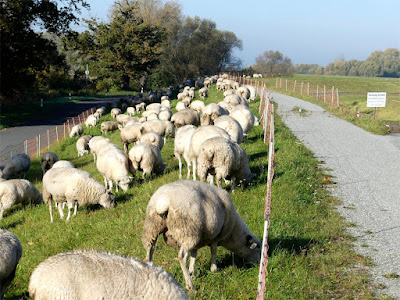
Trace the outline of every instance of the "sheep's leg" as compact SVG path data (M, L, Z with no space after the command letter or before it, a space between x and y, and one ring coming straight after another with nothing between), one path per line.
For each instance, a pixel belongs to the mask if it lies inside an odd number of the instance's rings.
M187 179L191 178L190 177L191 165L191 161L189 160L187 160L187 169L188 167Z
M197 163L196 159L194 160L193 161L193 180L196 180L197 168Z
M116 192L118 192L118 183L115 184L116 188Z
M216 258L217 250L217 244L215 243L210 245L211 255L211 269L210 269L212 273L215 273L217 270Z
M208 181L210 185L214 185L214 176L212 174L208 174L207 177L207 181ZM218 184L218 177L217 179L217 186Z
M218 188L222 188L222 177L218 175L216 175L216 180L217 186Z
M2 205L0 203L0 221L3 217L4 209Z
M60 218L63 219L64 217L63 208L61 207L63 207L61 203L58 203L57 208L59 212Z
M190 251L190 256L191 254L190 258L189 273L190 275L194 275L194 270L195 262L197 254L197 250L194 249Z
M49 203L49 206L50 220L52 224L53 222L52 207L52 203L51 200L47 203Z
M179 166L179 179L182 179L182 161L181 157L178 158Z
M107 191L108 188L108 182L106 177L104 177L104 184Z
M186 287L188 290L192 290L192 284L191 279L187 266L188 251L183 248L185 247L181 246L178 256L178 259L180 263L181 268L183 272L186 284Z
M77 213L78 203L79 202L75 201L74 210L73 216L76 216Z
M113 187L113 183L112 180L110 180L108 181L109 191L113 192L112 191Z
M74 202L67 202L68 210L68 215L66 221L70 221L69 220L71 216L71 212L73 208L74 204Z
M231 190L233 194L235 190L235 187L236 183L235 185L236 177L232 177L231 182Z

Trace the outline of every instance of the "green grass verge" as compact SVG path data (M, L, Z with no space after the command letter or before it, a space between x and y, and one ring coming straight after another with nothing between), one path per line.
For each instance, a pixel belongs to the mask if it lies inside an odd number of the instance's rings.
M372 299L374 295L371 290L368 275L362 268L368 261L351 250L351 239L345 232L345 223L332 206L335 201L327 192L324 182L325 175L318 162L312 155L291 133L276 114L276 136L275 177L272 190L272 214L269 241L270 245L266 299L310 299L353 298ZM17 206L6 212L0 226L12 232L20 239L24 251L15 278L4 299L26 299L30 273L34 268L49 256L75 249L95 249L128 255L144 259L145 252L140 240L148 200L161 185L178 180L178 162L173 156L173 140L169 139L162 150L163 161L168 165L163 176L157 176L145 181L135 180L128 192L120 192L116 194L117 207L109 210L96 206L80 207L76 216L67 223L59 218L56 211L54 223L50 223L48 207L44 205L24 208ZM254 299L257 293L258 265L249 264L220 247L217 256L218 273L210 273L210 250L206 247L199 250L194 283L197 292L190 295L191 299ZM263 131L259 126L252 129L246 142L242 144L249 157L251 170L257 174L250 186L244 189L239 187L232 196L236 209L256 236L262 238L264 218L264 197L266 189L268 151L263 142ZM93 163L92 154L78 158L75 147L76 137L63 141L51 148L62 159L70 160L76 167L90 172L99 182L103 180ZM177 251L167 247L160 236L154 255L154 264L162 267L184 285L184 278L177 259ZM33 159L28 178L41 190L42 173L38 159ZM223 97L213 87L207 102L219 102ZM121 146L119 132L107 136L116 144ZM85 134L100 134L99 128L85 129ZM252 111L257 112L259 101L251 103ZM112 119L108 115L101 120ZM140 171L136 178L141 178Z

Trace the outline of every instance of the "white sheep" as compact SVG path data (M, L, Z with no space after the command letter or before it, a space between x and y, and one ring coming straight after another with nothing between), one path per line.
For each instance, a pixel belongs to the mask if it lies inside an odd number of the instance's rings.
M164 139L164 145L166 142L166 137L174 135L175 129L174 125L169 121L157 120L150 120L143 123L142 122L143 128L142 133L153 132L155 132L161 135Z
M195 96L195 89L193 86L188 92L188 95L192 100Z
M213 137L218 136L222 136L223 138L230 139L229 134L224 130L220 128L213 125L204 125L206 126L201 126L196 129L192 136L190 140L189 153L189 157L191 162L193 166L193 180L196 180L197 168L197 158L200 152L201 144L206 140Z
M41 157L41 158L40 162L43 173L44 174L50 169L52 168L53 164L59 160L59 159L56 153L50 152L45 152Z
M140 123L136 123L125 127L121 129L120 135L121 137L121 141L123 145L125 153L128 153L129 149L129 144L132 143L139 141L143 133L143 125Z
M98 119L96 117L94 114L90 114L92 115L89 115L85 121L85 126L89 128L91 127L95 127L97 124Z
M123 124L125 120L127 122L130 118L130 116L124 114L120 114L115 117L117 118L115 118L117 123L122 124Z
M135 112L135 108L133 107L127 107L126 113L130 116L134 116L136 111Z
M3 299L7 288L14 278L15 277L16 269L23 252L22 246L20 242L16 236L10 232L4 229L0 229L0 299Z
M93 153L94 162L96 162L96 156L97 152L101 149L102 146L111 142L109 139L102 136L95 136L89 140L89 147L91 151L92 155Z
M200 122L202 126L205 125L212 125L214 120L218 117L222 115L227 115L229 111L227 111L216 103L211 103L207 105L206 105L200 118Z
M100 129L103 134L107 134L110 130L112 132L121 128L123 127L117 123L119 122L110 121L106 121L101 123Z
M184 126L179 128L176 132L174 143L174 154L177 159L178 159L179 163L179 177L181 180L182 176L182 156L185 160L187 165L188 170L187 174L187 178L191 177L190 176L191 161L189 157L189 153L190 141L193 134L196 129L196 126L192 125L186 125Z
M106 112L106 108L103 106L101 107L97 109L96 108L96 112L100 113L100 115L104 115Z
M140 122L140 118L138 117L130 117L126 119L123 122L123 126L125 127L129 125L135 124Z
M151 175L152 173L161 174L163 173L165 167L161 154L160 149L156 146L147 142L143 142L136 145L129 151L129 159L133 167L136 171L139 170L143 171L142 177L144 180L146 175Z
M246 151L239 145L235 142L221 137L213 137L203 142L197 160L197 170L200 181L205 181L209 174L216 176L217 187L222 188L222 180L231 177L231 189L234 193L236 179L247 184L256 174L252 173L249 167L249 160Z
M223 92L223 96L225 97L229 95L236 94L236 90L234 89L229 89Z
M121 109L117 108L112 108L110 113L112 118L116 118L116 116L122 113Z
M69 136L71 138L78 136L82 134L84 129L82 125L78 124L78 125L73 126L70 131Z
M144 111L146 106L144 102L142 102L140 103L135 105L135 110L139 113L143 111Z
M251 232L237 212L228 193L222 189L200 182L188 180L181 180L161 186L151 197L146 210L146 216L142 236L142 243L147 253L146 261L152 262L155 244L159 235L163 234L167 245L179 250L178 259L185 278L187 289L193 289L190 274L194 275L194 268L197 250L207 245L211 248L211 272L217 272L216 260L217 246L221 246L252 262L259 262L261 254L261 243ZM190 265L188 271L187 260L190 253Z
M250 98L250 91L246 86L242 86L240 87L236 90L236 94L240 96L241 96L247 100L251 99Z
M223 101L222 101L217 104L220 106L228 112L228 114L231 112L234 106L231 104L227 102Z
M247 100L241 96L236 94L231 94L233 95L229 95L225 97L224 98L224 102L230 103L231 105L235 106L240 105L244 105L248 107L249 107L249 104Z
M23 206L30 204L38 204L42 201L42 197L40 193L36 187L31 183L27 180L23 179L13 179L0 182L0 220L2 219L4 211L9 209L15 204L19 204L20 202Z
M17 176L21 177L22 174L24 174L24 179L26 176L26 174L29 170L31 162L30 157L26 154L17 154L8 160L0 164L0 178L5 179L7 179L11 177Z
M52 168L74 168L74 166L70 161L64 160L61 160L57 161L57 162L53 164Z
M196 100L192 102L191 103L189 107L195 111L196 111L201 114L202 113L203 113L205 106L204 102L200 100Z
M243 134L244 136L243 130L240 124L237 120L232 117L228 115L222 115L214 120L214 126L216 126L225 130L229 135L232 140L240 145L243 141Z
M187 108L187 106L184 102L180 101L178 101L175 108L176 108L177 111L183 110L183 109Z
M162 99L161 104L161 106L169 108L171 107L171 102L168 98L167 96L163 96L163 97L167 97L167 99Z
M163 149L164 143L163 138L157 133L153 132L149 132L144 134L143 134L140 139L140 142L147 142L152 144L156 146L161 150Z
M89 141L91 140L92 136L88 135L84 135L79 138L76 143L76 147L78 155L78 157L83 156L85 153L88 154L90 149L89 146Z
M255 123L255 117L253 113L247 106L243 105L236 105L229 114L232 117L238 121L242 127L245 138L250 130L251 130Z
M158 119L165 121L170 121L172 116L172 112L168 109L166 110L162 110L158 115Z
M250 92L250 96L249 100L254 101L257 95L257 92L255 87L250 85L246 85L246 86L249 90Z
M201 88L199 90L199 94L200 98L204 100L207 96L208 98L208 88L206 87Z
M78 205L99 204L106 208L114 207L114 195L106 191L105 187L95 180L88 172L74 168L55 168L50 170L43 176L43 201L48 204L49 208L51 222L53 222L52 205L52 200L59 204L66 202L68 207L68 215L66 221L70 220L72 207L75 205L74 216L76 215ZM62 210L62 205L57 205L61 219L65 216Z
M143 299L147 300L166 299L189 299L181 285L168 273L151 264L140 262L137 258L125 257L115 254L90 250L76 250L71 252L57 254L48 258L37 266L30 277L28 290L30 298L38 300L43 299Z
M171 119L171 123L177 128L187 125L193 125L198 126L200 123L200 118L198 112L195 111L189 108L179 111L172 115Z

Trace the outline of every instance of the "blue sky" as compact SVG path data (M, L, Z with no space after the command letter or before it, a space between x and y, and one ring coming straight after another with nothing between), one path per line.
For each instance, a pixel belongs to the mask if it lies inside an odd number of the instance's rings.
M345 0L325 1L309 0L297 1L291 0L283 1L275 0L271 1L265 0L177 0L181 5L183 15L192 17L197 16L214 21L219 30L233 31L243 42L243 50L234 53L243 60L243 67L253 65L257 56L268 50L278 51L291 59L294 64L303 63L313 63L325 66L341 54L348 60L352 59L365 60L373 51L391 48L400 48L400 0ZM114 0L86 0L91 6L91 11L82 13L82 17L93 16L107 22L108 11Z

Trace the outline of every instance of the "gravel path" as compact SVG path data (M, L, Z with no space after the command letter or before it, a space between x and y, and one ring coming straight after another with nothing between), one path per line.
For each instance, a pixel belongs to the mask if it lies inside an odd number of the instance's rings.
M367 132L352 124L335 117L318 106L299 99L273 92L273 101L278 104L278 113L289 128L314 154L316 158L324 162L323 166L329 169L335 183L332 187L332 194L343 202L338 208L339 212L351 223L357 225L348 229L351 234L356 237L355 247L357 252L371 258L375 265L369 269L376 284L387 286L380 291L400 300L400 278L386 278L385 275L394 274L400 275L400 134L394 134L386 136L378 136Z

